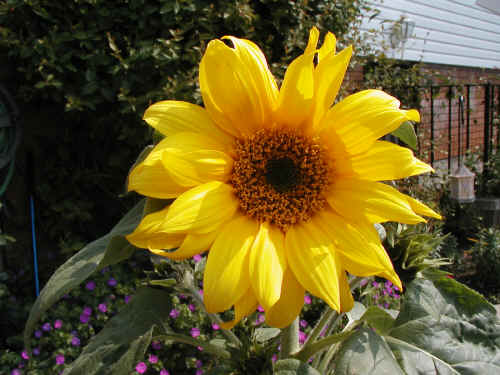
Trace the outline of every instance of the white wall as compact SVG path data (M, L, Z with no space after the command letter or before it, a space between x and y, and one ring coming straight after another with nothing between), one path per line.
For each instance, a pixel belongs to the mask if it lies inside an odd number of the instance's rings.
M384 29L384 39L388 45L390 29L393 23L388 21L398 21L403 14L414 21L416 25L411 39L406 42L403 49L395 50L389 49L388 55L406 60L455 65L489 68L500 68L500 16L476 4L476 0L369 0L370 6L381 11L372 21L365 17L361 29L363 31Z

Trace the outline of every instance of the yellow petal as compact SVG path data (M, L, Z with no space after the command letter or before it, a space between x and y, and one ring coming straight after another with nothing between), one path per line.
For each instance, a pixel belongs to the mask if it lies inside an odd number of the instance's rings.
M283 274L286 268L286 262L284 246L284 234L280 229L265 222L260 225L259 231L250 252L250 278L254 293L257 299L266 311L277 302L280 297L282 289Z
M319 30L314 26L313 26L310 31L309 36L308 43L305 49L304 54L305 55L314 54L316 50L318 41L319 39Z
M315 87L314 100L315 106L313 116L310 118L309 127L316 130L322 119L334 102L342 82L352 54L352 48L350 45L338 54L329 54L322 60L318 64L314 72L314 83Z
M318 58L319 62L320 62L332 53L335 54L336 46L336 39L335 35L330 32L328 32L321 47L318 52Z
M228 180L232 168L233 162L232 158L223 151L223 147L208 136L194 133L185 133L181 132L168 137L158 144L158 146L154 148L160 150L156 152L161 154L161 159L166 169L177 184L181 186L195 186L207 182L215 180L224 182ZM154 149L150 155L154 153Z
M172 249L180 246L184 239L185 235L174 234L166 233L163 226L166 218L169 207L164 209L147 215L143 218L134 232L126 236L127 240L135 246L140 248L153 249Z
M223 329L229 330L235 326L242 319L247 316L254 312L258 306L257 298L255 297L251 288L248 288L247 292L235 303L234 308L234 319L231 321L222 323L220 326Z
M281 294L280 298L270 309L266 310L266 323L270 326L278 328L283 328L289 326L295 319L299 315L304 303L304 297L305 291L301 284L297 280L290 268L287 268L284 273Z
M397 129L403 122L417 118L419 113L414 110L408 111L399 109L400 102L395 98L379 90L365 90L349 96L332 107L324 116L319 126L323 138L327 140L333 131L341 139L344 146L342 152L346 152L352 155L358 154L366 151L379 138Z
M314 76L313 54L308 55L302 55L295 59L286 70L285 77L279 93L278 106L276 116L276 120L279 124L283 124L295 129L308 118L313 104L314 86Z
M352 177L366 180L377 181L394 180L429 172L433 172L433 168L427 164L414 157L413 153L410 149L396 145L390 142L382 141L376 141L367 151L361 154L350 157L339 158L335 156L335 173L343 177Z
M287 261L296 278L303 287L314 295L322 299L335 310L339 311L340 307L339 275L337 271L337 266L335 256L333 252L332 241L318 228L310 222L293 226L287 231L285 243Z
M335 181L327 197L327 200L331 207L341 215L355 221L360 219L364 219L372 223L380 223L388 221L395 221L410 224L415 224L426 221L422 217L418 216L412 208L408 200L408 197L395 189L383 183L354 179L340 179Z
M173 135L179 132L191 132L203 134L208 134L222 144L227 145L231 145L233 141L233 137L216 126L205 109L197 105L186 102L169 100L158 102L150 106L145 112L143 118L147 123L165 136Z
M168 211L164 224L165 231L172 233L193 233L200 234L212 232L222 223L231 218L235 213L239 205L238 201L233 194L232 187L221 182L213 181L198 186L191 189L182 194L173 202Z
M433 210L424 204L417 200L411 197L405 195L406 198L409 204L414 212L420 215L431 217L442 220L442 216L437 213Z
M248 135L259 129L271 126L272 115L276 106L278 91L276 83L267 65L266 59L258 47L253 43L249 41L232 37L225 37L233 43L234 48L229 47L222 40L212 40L209 44L200 64L199 76L201 92L205 106L211 117L217 125L227 132L235 136Z
M154 252L159 255L164 256L171 259L177 260L181 260L190 258L195 255L200 254L208 250L213 243L215 238L219 231L217 230L212 232L204 234L187 234L180 245L177 250L169 252L165 251L160 251Z
M345 312L349 311L353 308L354 304L354 300L351 292L347 277L345 270L339 270L339 278L340 300L340 312ZM342 263L340 259L338 259L338 263Z
M310 220L311 224L321 228L334 244L336 252L341 258L342 266L350 273L357 276L365 276L378 275L382 273L386 273L392 275L390 280L393 282L400 282L393 269L392 263L380 241L378 234L373 225L362 220L353 222L341 217L330 210L325 209Z
M204 274L204 300L207 311L211 313L225 311L235 304L247 291L250 287L249 270L249 256L250 250L258 231L258 223L244 216L240 216L224 225L212 246L208 255L207 262Z
M141 163L134 168L128 177L128 191L135 191L142 195L155 198L165 199L174 198L180 195L188 189L187 187L181 186L175 182L170 174L165 169L160 159L154 163L149 165Z

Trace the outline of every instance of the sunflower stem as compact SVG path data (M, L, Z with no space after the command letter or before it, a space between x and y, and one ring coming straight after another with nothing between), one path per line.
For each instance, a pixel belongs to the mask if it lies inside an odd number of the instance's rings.
M281 343L280 358L285 359L290 357L299 350L299 318L297 317L290 325L282 330L281 335Z

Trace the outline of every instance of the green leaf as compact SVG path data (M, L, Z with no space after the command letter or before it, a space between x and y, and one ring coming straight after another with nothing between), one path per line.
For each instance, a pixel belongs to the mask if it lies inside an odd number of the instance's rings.
M162 280L153 280L149 282L151 285L155 286L159 286L168 288L172 287L177 284L177 281L174 279L164 279Z
M59 299L73 288L81 283L97 270L119 262L129 257L133 251L124 237L124 235L132 232L138 224L142 217L142 213L144 209L144 199L124 216L116 226L105 236L89 244L68 260L56 270L40 293L31 310L24 332L25 345L29 348L30 339L35 326L41 315L46 311Z
M414 150L418 149L417 148L417 138L412 122L408 121L406 121L397 129L391 133L393 135L397 137L402 141L405 143Z
M398 353L398 359L403 369L409 374L435 373L440 374L489 374L500 373L500 323L497 317L495 308L479 294L454 280L444 277L433 281L422 279L416 279L408 287L402 309L387 340L393 350ZM418 372L414 369L418 362Z
M67 367L63 374L68 375L118 375L131 373L137 362L143 359L146 351L152 339L152 333L155 326L161 325L171 308L171 304L168 292L161 290L149 288L142 288L136 294L131 301L119 314L112 318L106 326L94 337L90 341L78 358Z
M280 360L276 362L274 366L274 370L273 374L276 375L320 375L320 373L315 369L307 364L296 359L283 359L285 360Z
M383 335L388 333L390 329L394 326L395 319L387 312L380 308L375 306L372 306L367 309L362 318L362 320L368 322L370 326L376 330L379 334Z
M383 338L368 328L363 328L353 334L346 340L342 344L335 362L335 375L368 374L374 375L378 374L405 375L398 364L389 347Z
M280 334L281 330L277 328L259 328L254 331L254 340L259 343L264 343L276 337Z
M378 332L365 328L355 333L342 343L336 360L336 375L359 373L383 374L432 375L452 374L493 374L500 373L500 322L497 317L495 308L479 294L454 280L444 277L431 280L417 278L407 286L401 310L394 322L388 313L371 309L367 310L363 318L369 324L376 328Z

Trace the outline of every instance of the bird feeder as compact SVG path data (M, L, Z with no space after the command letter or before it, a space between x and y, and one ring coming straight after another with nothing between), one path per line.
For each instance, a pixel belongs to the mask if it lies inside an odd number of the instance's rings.
M450 192L451 198L459 203L467 203L474 202L475 200L474 182L475 174L469 170L466 166L462 164L461 145L461 131L464 120L464 97L460 96L459 100L458 123L458 166L452 175L449 176L450 186Z

